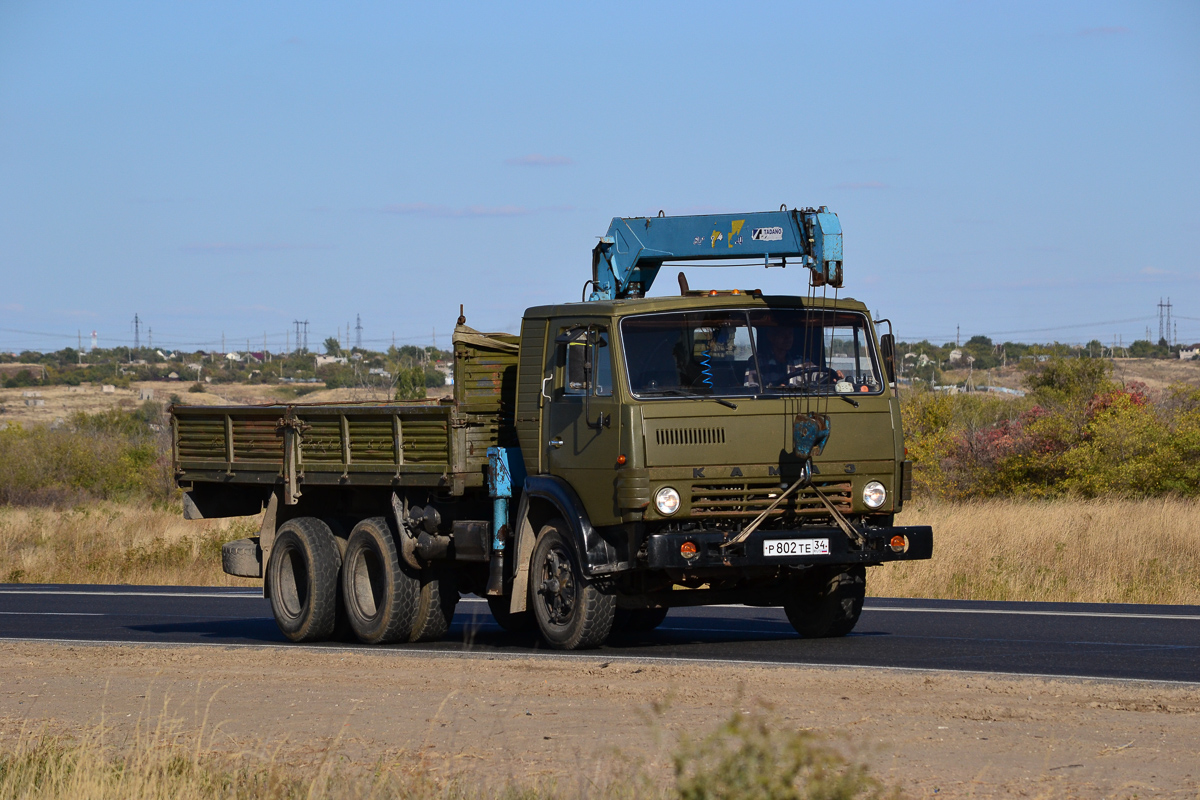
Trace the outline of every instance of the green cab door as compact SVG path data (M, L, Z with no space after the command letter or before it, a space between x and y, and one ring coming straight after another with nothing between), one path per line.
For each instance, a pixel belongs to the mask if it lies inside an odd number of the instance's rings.
M545 464L548 472L566 480L580 497L594 525L616 524L620 521L615 496L615 480L620 438L619 434L620 414L613 387L613 356L608 327L605 322L575 319L558 321L553 335L554 351L552 388L545 409Z

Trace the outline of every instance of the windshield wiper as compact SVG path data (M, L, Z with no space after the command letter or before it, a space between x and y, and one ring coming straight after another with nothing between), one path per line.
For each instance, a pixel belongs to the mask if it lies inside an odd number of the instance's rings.
M859 407L859 402L852 397L846 394L835 392L818 392L812 391L813 387L799 386L779 386L777 387L768 387L768 391L782 393L801 392L805 393L808 397L817 398L827 398L831 396L835 396L857 408Z
M668 394L693 399L702 399L711 400L731 409L735 410L739 407L736 404L722 398L694 393L685 392L681 390L673 389L659 389L642 392L639 394L650 395L661 395Z

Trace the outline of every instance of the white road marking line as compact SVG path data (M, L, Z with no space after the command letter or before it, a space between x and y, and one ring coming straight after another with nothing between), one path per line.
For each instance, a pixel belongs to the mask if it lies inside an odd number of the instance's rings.
M1113 612L1055 611L1011 609L984 609L905 607L864 606L864 611L883 611L935 613L984 614L1013 615L1052 616L1115 618L1173 620L1200 620L1200 615L1145 614Z
M26 612L0 611L0 615L35 616L110 616L112 615L96 612Z
M111 591L40 590L0 590L0 595L60 595L83 596L130 596L167 598L184 597L188 598L257 599L263 599L259 591L236 594L232 593L167 592Z

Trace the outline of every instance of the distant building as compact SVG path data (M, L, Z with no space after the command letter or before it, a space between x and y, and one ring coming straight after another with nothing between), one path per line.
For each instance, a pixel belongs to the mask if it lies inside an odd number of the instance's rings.
M1200 358L1200 344L1195 344L1188 348L1181 348L1179 352L1179 356L1181 360L1189 360L1197 358Z
M345 365L349 362L346 357L325 355L315 355L315 362L317 368L332 364L338 364Z

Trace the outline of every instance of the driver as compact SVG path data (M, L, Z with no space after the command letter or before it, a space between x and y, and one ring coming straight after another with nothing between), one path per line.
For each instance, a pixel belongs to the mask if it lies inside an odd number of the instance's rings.
M760 328L760 339L764 346L760 349L759 357L763 386L783 386L788 384L792 370L789 362L794 338L794 332L791 326L772 326Z
M759 359L764 388L824 384L831 383L842 378L842 373L817 364L808 358L797 359L793 350L795 331L793 326L784 324L759 327Z

